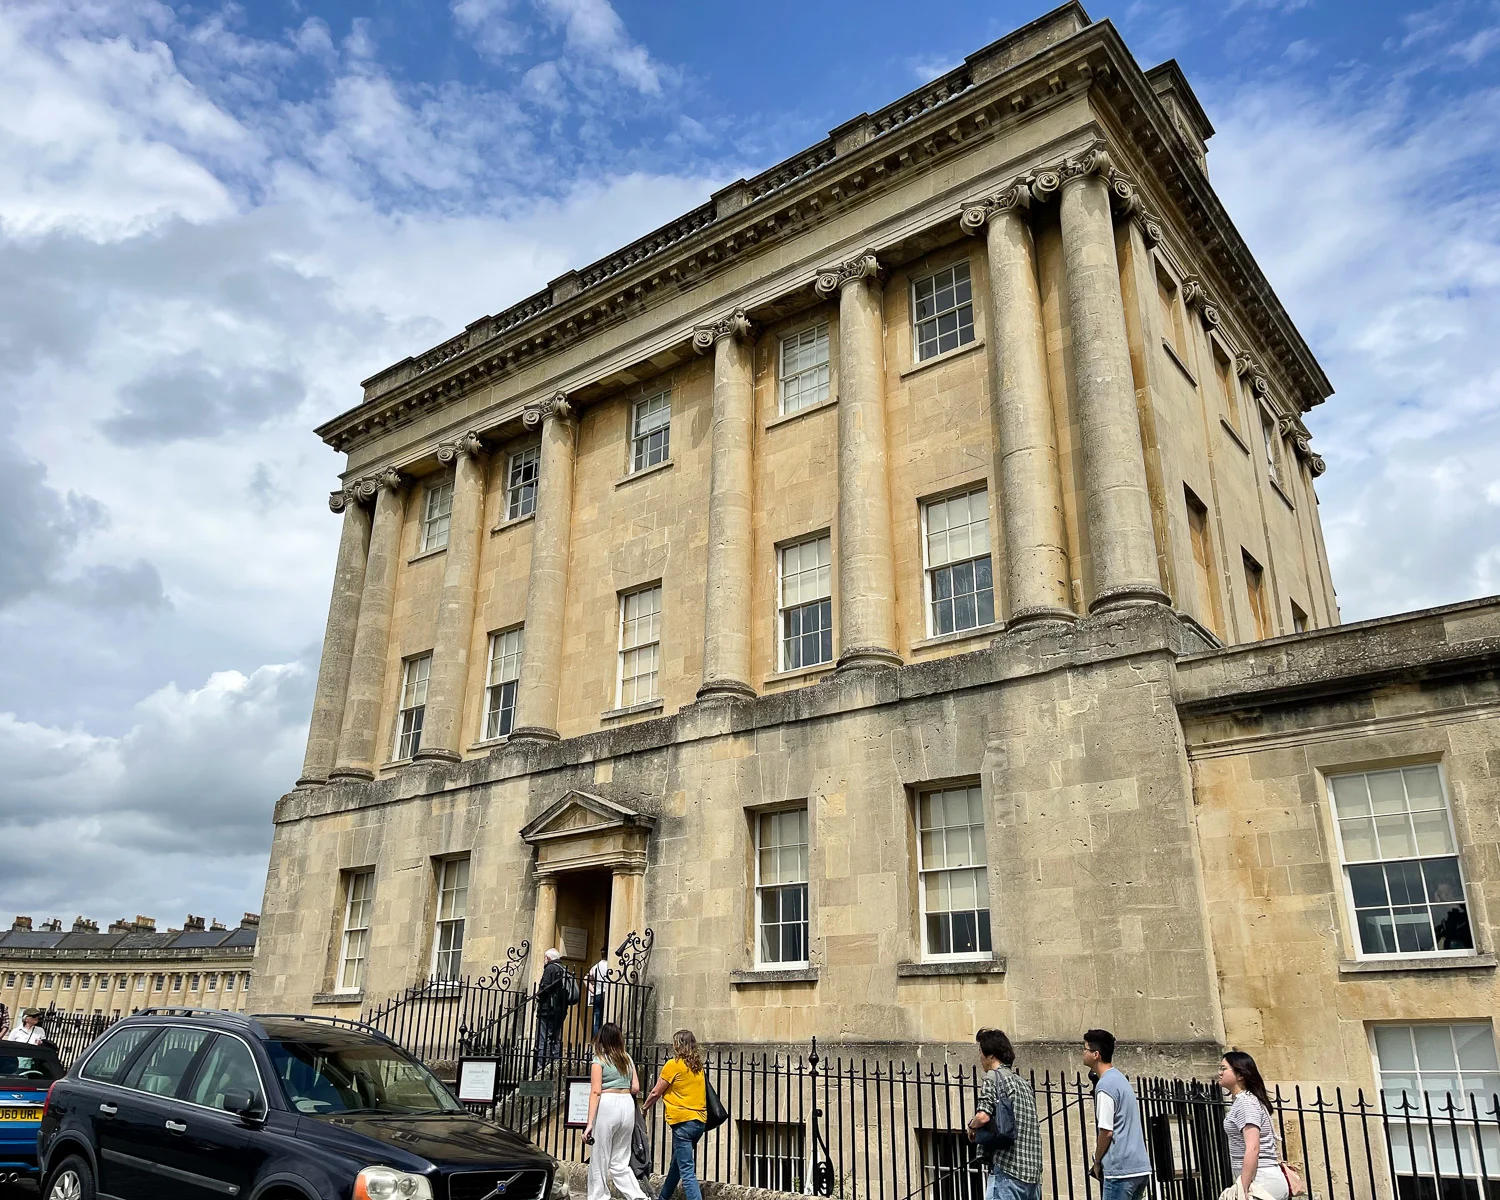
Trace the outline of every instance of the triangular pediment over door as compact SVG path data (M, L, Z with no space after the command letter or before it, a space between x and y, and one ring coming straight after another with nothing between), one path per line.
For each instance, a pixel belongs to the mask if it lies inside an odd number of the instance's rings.
M536 849L536 870L541 874L601 868L645 869L646 845L656 818L592 793L571 789L520 830L521 838Z

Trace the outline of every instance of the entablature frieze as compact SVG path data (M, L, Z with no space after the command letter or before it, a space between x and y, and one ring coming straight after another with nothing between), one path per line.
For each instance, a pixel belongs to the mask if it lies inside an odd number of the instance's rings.
M1157 172L1169 175L1167 189L1181 208L1185 196L1194 222L1233 277L1244 279L1260 309L1251 322L1274 349L1285 346L1294 393L1304 407L1321 401L1331 389L1213 195L1164 106L1157 100L1116 32L1108 23L1080 26L1014 62L1020 33L1045 41L1035 30L1053 18L1078 22L1078 14L1066 8L969 58L963 66L873 115L863 115L835 131L836 136L740 185L731 185L709 203L503 312L473 323L455 338L366 380L367 402L320 427L318 433L337 450L352 451L442 405L518 370L566 345L640 313L773 242L796 236L940 159L988 141L1057 105L1097 94L1126 104L1131 148Z

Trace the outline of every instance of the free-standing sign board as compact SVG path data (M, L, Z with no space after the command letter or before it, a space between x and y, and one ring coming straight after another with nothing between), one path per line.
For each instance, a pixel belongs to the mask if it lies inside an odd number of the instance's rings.
M458 1065L457 1089L459 1102L489 1104L494 1102L498 1075L498 1059L462 1059Z
M567 1082L567 1103L566 1128L584 1128L587 1124L591 1082L588 1076L582 1077L568 1077Z

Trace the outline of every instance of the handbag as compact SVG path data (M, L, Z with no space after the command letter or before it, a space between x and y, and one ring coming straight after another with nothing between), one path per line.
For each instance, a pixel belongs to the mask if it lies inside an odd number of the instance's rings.
M705 1108L706 1112L705 1129L709 1131L717 1128L728 1120L729 1114L711 1083L705 1078L704 1082L705 1094Z

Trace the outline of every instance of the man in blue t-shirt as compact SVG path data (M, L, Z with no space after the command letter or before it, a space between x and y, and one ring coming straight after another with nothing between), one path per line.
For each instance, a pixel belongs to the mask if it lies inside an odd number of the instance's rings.
M1084 1034L1083 1063L1095 1079L1096 1147L1090 1173L1102 1182L1102 1200L1136 1200L1147 1193L1152 1169L1145 1141L1138 1100L1128 1079L1111 1065L1116 1039L1108 1030L1092 1029Z

